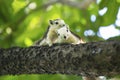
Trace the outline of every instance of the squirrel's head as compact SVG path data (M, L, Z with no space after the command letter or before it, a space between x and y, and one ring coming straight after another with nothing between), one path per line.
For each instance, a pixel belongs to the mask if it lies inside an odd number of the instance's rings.
M68 39L71 32L70 33L69 27L70 26L66 25L65 26L61 28L56 31L57 34L59 39L63 40L67 40Z
M55 19L53 20L49 20L49 25L55 27L60 28L66 25L64 21L65 20L59 19Z

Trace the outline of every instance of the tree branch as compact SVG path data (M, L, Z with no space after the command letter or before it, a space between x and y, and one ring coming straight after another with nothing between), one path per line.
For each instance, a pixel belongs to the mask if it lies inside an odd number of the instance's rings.
M36 46L27 47L27 48L14 47L6 49L0 49L0 75L17 74L43 74L45 73L52 74L56 73L67 74L88 75L86 76L91 75L97 76L100 75L116 75L120 74L120 41L109 41L107 42L93 42L82 44L77 45L65 44L60 44L62 45L55 44L51 47L45 46L40 47Z
M76 8L80 9L84 9L83 10L87 8L91 3L96 2L96 0L86 0L78 1L66 0L58 0L58 2L59 2L66 5Z

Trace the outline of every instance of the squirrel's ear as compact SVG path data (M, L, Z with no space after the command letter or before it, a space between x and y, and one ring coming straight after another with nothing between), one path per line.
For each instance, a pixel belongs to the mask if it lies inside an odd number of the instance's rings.
M53 20L49 20L49 24L52 25L53 25Z

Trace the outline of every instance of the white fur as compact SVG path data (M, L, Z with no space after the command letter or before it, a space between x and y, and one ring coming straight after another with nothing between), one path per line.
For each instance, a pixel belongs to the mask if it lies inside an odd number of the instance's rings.
M69 37L71 33L67 27L65 27L67 26L63 27L57 30L58 38L61 40L67 40ZM66 38L63 37L66 36ZM67 33L67 31L68 31L68 32Z
M61 28L56 31L58 35L58 37L55 42L56 43L65 43L78 44L82 43L80 39L78 37L71 33L71 31L69 29L68 25L65 26ZM65 37L66 37L66 38L65 39Z

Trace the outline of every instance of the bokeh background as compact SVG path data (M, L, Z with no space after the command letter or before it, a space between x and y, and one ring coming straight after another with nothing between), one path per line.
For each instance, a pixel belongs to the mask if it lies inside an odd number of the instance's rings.
M61 18L62 19L69 25L71 30L75 33L82 37L86 42L97 41L116 40L120 40L120 0L0 0L0 48L8 48L16 46L25 47L31 46L34 42L42 37L48 27L48 21L51 19ZM59 74L54 75L50 75L44 74L46 75L32 75L8 76L2 76L1 75L0 80L81 80L80 76L63 75Z

